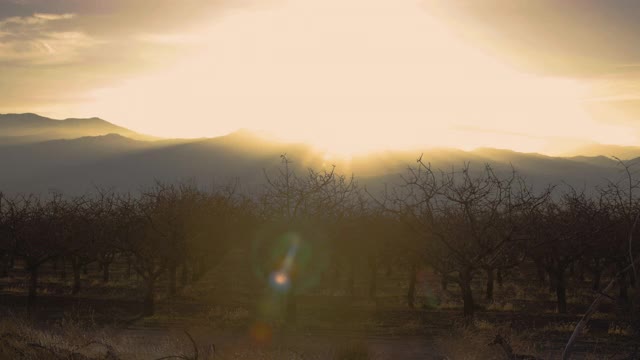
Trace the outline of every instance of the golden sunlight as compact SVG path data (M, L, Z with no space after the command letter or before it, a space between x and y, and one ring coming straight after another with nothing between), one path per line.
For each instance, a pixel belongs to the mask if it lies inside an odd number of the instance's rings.
M487 146L526 151L543 151L553 137L585 138L604 143L635 141L625 128L593 121L581 104L589 89L576 81L521 73L459 39L445 24L422 9L419 1L407 0L307 1L297 0L281 6L245 12L237 11L198 30L198 38L176 35L172 39L198 43L199 49L167 69L131 79L114 87L96 89L82 112L89 114L99 113L108 119L117 119L151 135L193 137L221 135L242 128L263 131L285 140L306 142L330 153L348 155L389 148L402 149L424 146L447 146L465 149Z
M640 1L469 0L0 0L0 170L0 246L0 314L16 314L1 319L0 358L97 358L354 359L459 359L640 358L640 279L635 272L640 262L640 33ZM519 326L501 332L505 319L517 317ZM586 331L597 314L596 331Z

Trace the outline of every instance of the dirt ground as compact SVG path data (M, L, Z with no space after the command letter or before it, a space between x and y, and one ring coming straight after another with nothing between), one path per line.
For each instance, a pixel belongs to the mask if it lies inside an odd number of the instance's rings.
M509 338L515 351L545 359L556 359L593 294L577 291L570 294L569 315L555 314L553 295L538 285L519 281L515 278L496 288L495 301L487 302L482 297L483 283L476 284L479 307L473 327L462 327L461 303L454 283L446 290L442 289L437 276L428 270L422 272L417 287L416 308L410 309L406 304L407 279L404 271L380 272L376 301L367 298L367 281L355 281L355 296L341 291L343 281L322 284L299 295L297 325L284 325L276 316L264 317L265 298L251 291L250 276L243 261L247 256L241 252L231 252L211 271L196 283L189 285L175 298L166 297L160 285L156 316L142 318L140 281L126 275L123 267L114 266L112 280L107 284L101 283L99 270L90 268L83 276L83 290L76 296L69 295L70 279L61 279L53 268L43 274L37 306L26 312L25 275L18 272L11 278L0 279L0 320L28 322L34 340L74 344L74 337L87 341L96 339L111 344L123 359L151 360L170 355L193 353L193 348L185 330L194 338L202 354L215 352L213 359L364 359L504 359L504 353L498 348L487 345L497 333ZM623 320L617 317L615 304L607 303L592 321L576 346L576 359L621 359L630 353L630 333ZM358 279L367 279L363 274L356 274Z

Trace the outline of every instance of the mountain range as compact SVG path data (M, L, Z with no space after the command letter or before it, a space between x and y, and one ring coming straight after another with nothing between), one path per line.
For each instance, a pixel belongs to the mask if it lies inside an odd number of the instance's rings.
M236 181L249 191L256 190L265 183L265 172L274 174L281 160L279 156L285 153L299 172L308 167L319 169L335 166L339 173L354 174L358 181L374 191L380 190L385 183L397 183L400 175L421 156L435 168L447 170L468 163L477 170L490 163L496 172L510 172L513 168L536 187L542 187L550 183L559 184L565 183L579 188L602 184L621 175L621 170L613 156L626 160L640 158L640 147L625 147L609 145L597 145L579 149L570 156L552 157L534 153L522 153L509 150L483 148L470 151L441 148L429 148L413 151L387 151L357 156L348 159L330 158L307 145L272 141L245 130L214 138L188 139L162 139L140 134L98 118L56 120L33 114L0 114L0 170L0 192L15 193L59 191L68 194L86 193L99 188L121 191L137 191L156 182L196 181L202 186L221 185Z

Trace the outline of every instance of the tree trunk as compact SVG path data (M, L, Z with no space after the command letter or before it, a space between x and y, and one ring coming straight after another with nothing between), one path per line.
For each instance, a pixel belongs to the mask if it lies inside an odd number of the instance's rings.
M66 269L66 260L63 256L61 259L60 275L60 279L65 280L66 280L67 276Z
M543 288L546 284L546 278L547 272L545 267L540 260L534 259L534 263L536 267L536 272L538 280L540 284Z
M618 300L619 304L624 305L628 305L629 303L629 298L628 291L629 283L627 280L627 276L626 274L622 274L618 283L619 285L619 293Z
M27 305L29 309L34 305L37 297L38 277L38 266L29 266L30 279L28 293Z
M556 285L557 307L558 313L563 314L567 313L566 287L565 268L559 267L557 271L556 278Z
M471 323L473 319L475 310L475 305L471 286L472 278L472 273L471 269L466 269L460 273L459 279L459 283L461 290L463 298L464 315L467 325Z
M9 259L7 255L3 255L2 258L2 263L0 264L1 268L0 269L0 278L5 278L9 276Z
M105 262L101 264L102 266L103 275L102 278L103 283L108 283L110 280L110 274L109 270L110 268L110 264L109 262Z
M355 292L354 280L355 276L355 265L354 261L349 261L349 268L347 276L347 293L349 296L353 296Z
M547 270L548 278L548 289L550 293L553 293L557 291L557 275L551 270Z
M539 267L538 266L537 271L538 280L541 286L545 286L546 284L547 275L544 269L545 268Z
M126 260L127 264L126 276L127 280L130 280L132 271L132 261L130 257L128 255Z
M146 291L143 304L143 316L153 316L155 312L155 279L151 274L146 282Z
M172 262L169 266L167 270L168 272L168 292L171 297L175 296L177 292L177 266Z
M336 260L333 265L333 269L334 269L333 273L331 277L331 288L335 290L340 289L341 285L340 280L341 271L340 266L340 262Z
M594 291L598 291L600 288L601 279L602 271L601 269L596 269L593 273L593 283L592 288Z
M81 288L81 265L77 258L73 257L71 261L72 265L73 276L74 276L72 291L72 295L74 295L78 294Z
M370 299L374 299L376 298L377 288L377 262L374 258L370 258L369 261L370 278L369 289L369 297Z
M487 269L487 278L486 295L486 299L490 301L493 301L494 286L494 269Z
M503 285L503 274L501 269L498 269L496 275L496 280L497 282L499 287L502 287Z
M192 262L191 282L191 283L195 283L198 279L198 274L199 264L198 266L199 261L196 259L195 258Z
M188 266L186 261L184 261L181 267L181 280L180 278L181 286L183 288L188 285Z
M414 308L415 304L415 292L417 273L417 265L414 261L411 265L409 273L409 285L407 295L407 303L410 308Z
M441 277L441 288L443 291L447 291L448 290L448 286L449 280L448 275L444 274L442 274Z
M192 282L196 282L198 280L203 276L206 271L206 267L204 265L202 261L199 260L194 262L192 274Z

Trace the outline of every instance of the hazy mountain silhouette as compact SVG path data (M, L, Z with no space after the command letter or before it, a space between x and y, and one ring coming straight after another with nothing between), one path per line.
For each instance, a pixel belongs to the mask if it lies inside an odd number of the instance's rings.
M136 190L155 181L179 181L196 179L203 183L215 182L222 185L238 179L245 185L256 184L263 179L263 168L277 165L280 161L280 154L289 151L297 155L293 157L296 166L312 165L299 159L309 156L310 148L303 145L273 143L244 131L212 139L155 141L147 142L134 140L118 135L109 135L97 137L85 137L73 140L51 141L33 144L7 146L0 153L0 165L16 170L0 173L0 188L11 191L33 191L40 192L54 190L70 193L83 193L97 186L117 189L125 191Z
M11 169L11 173L18 175L22 178L38 173L47 173L68 166L76 166L93 163L109 157L120 156L147 149L158 148L176 143L176 141L143 141L135 140L116 134L110 134L96 137L84 137L68 140L52 140L43 142L5 146L0 151L0 168Z
M614 156L624 160L634 159L640 157L640 146L624 146L616 145L594 144L580 147L565 154L567 156L581 156L594 157L601 156L612 157Z
M73 118L62 120L56 120L29 113L23 114L0 114L0 145L9 145L31 143L42 141L60 139L71 139L88 136L97 136L111 134L118 134L132 139L143 140L154 140L154 138L149 136L143 135L122 127L113 124L98 118L79 119Z
M387 151L354 157L350 159L328 158L305 144L294 144L272 141L246 130L215 138L150 141L144 136L99 119L52 120L32 114L0 116L0 128L5 136L5 129L10 129L12 135L26 138L31 140L12 145L6 142L0 152L0 166L6 171L0 172L0 190L10 192L43 192L54 190L75 194L91 191L97 186L123 191L134 191L158 181L172 182L195 179L203 186L214 183L220 185L238 180L245 189L253 190L265 183L264 170L274 174L281 160L279 155L287 153L295 169L302 171L309 167L330 169L335 164L339 173L355 174L359 181L374 192L381 190L384 183L397 183L401 174L414 164L420 155L436 169L448 170L462 167L465 162L470 162L472 171L480 171L488 162L498 173L509 173L514 169L527 178L531 184L539 188L551 183L566 183L579 187L603 184L605 178L616 178L620 173L615 160L603 156L562 158L490 148L465 151L456 149L438 148L410 151ZM86 136L86 132L117 131L97 136ZM46 138L60 135L58 140L34 142L38 138Z

